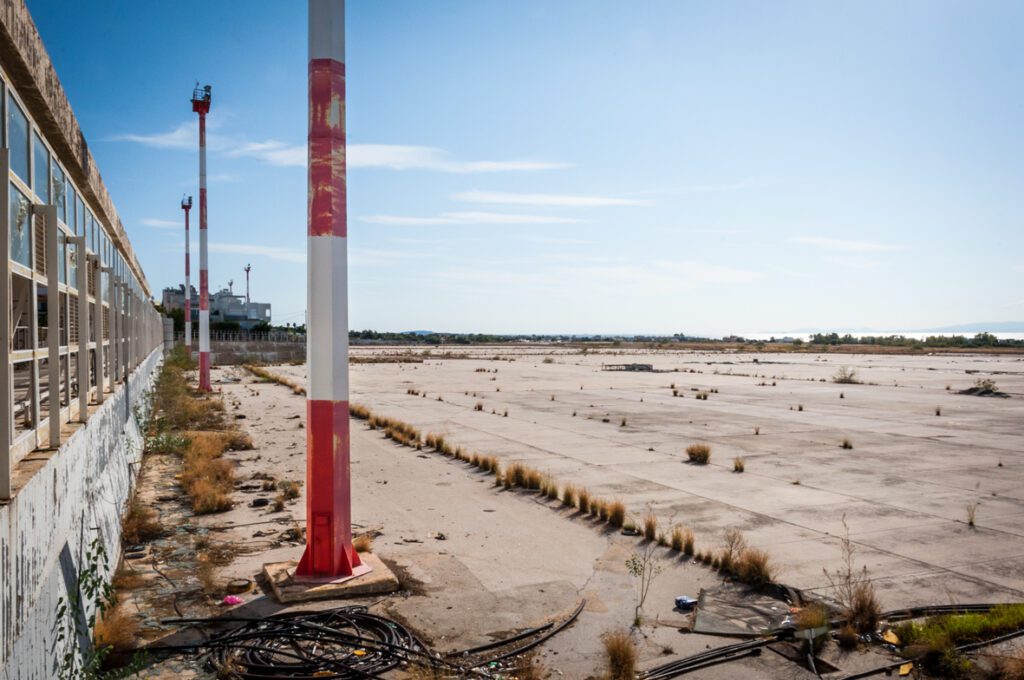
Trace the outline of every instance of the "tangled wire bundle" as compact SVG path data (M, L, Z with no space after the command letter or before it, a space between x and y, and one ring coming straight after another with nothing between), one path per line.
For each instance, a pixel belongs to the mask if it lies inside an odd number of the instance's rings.
M439 678L502 677L518 665L515 658L541 644L571 624L585 607L582 601L570 616L558 624L549 623L485 645L441 655L434 653L410 631L395 621L369 613L364 606L351 606L315 612L296 612L263 618L175 619L164 623L215 625L232 624L231 630L195 644L153 647L150 651L199 651L208 653L209 663L219 676L248 680L288 679L293 680L341 680L376 677L399 666L416 666L428 668Z
M429 654L424 644L409 631L398 623L370 613L363 607L345 607L321 612L302 612L246 621L241 626L207 641L203 646L210 650L210 663L220 671L248 680L273 678L335 680L374 677L408 661L430 663Z

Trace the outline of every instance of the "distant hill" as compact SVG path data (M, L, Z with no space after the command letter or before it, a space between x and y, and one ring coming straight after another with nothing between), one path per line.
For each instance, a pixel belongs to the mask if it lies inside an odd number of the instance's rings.
M401 333L404 335L413 335L422 336L435 334L435 331L421 330L414 330L412 331L405 331Z
M965 324L927 329L923 329L918 332L966 333L986 332L999 333L1017 333L1024 332L1024 321L1006 321L1002 322L985 322Z

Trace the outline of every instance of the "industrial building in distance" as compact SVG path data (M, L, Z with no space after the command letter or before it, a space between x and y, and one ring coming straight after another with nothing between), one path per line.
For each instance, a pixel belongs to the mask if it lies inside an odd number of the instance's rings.
M252 302L247 295L235 295L230 287L210 294L210 324L237 323L240 330L252 330L257 327L271 324L271 303ZM166 314L180 309L184 314L185 289L183 284L176 287L168 287L163 289L161 302ZM192 302L191 306L193 327L198 329L199 297L197 290L190 286Z

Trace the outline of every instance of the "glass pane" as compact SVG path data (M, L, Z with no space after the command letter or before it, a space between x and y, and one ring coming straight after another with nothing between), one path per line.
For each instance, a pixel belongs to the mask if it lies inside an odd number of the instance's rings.
M52 165L51 183L53 202L58 208L58 216L60 220L67 224L67 217L66 184L65 175L55 161Z
M78 272L76 255L77 249L77 245L71 242L67 242L68 264L68 269L69 285L76 288L78 287L77 270Z
M27 118L13 97L8 96L8 136L10 151L10 162L11 168L24 182L29 183L29 128Z
M35 416L32 402L33 386L33 379L32 362L28 361L14 364L12 368L13 388L13 401L12 406L15 430L14 435L16 437L35 427Z
M50 203L50 187L49 154L46 148L38 134L33 133L34 174L33 189L40 198L43 203Z
M63 283L67 283L66 273L66 251L67 249L66 236L63 230L58 229L58 281L63 284Z
M84 203L80 195L77 196L77 201L76 224L74 230L77 235L82 235L84 231L85 218Z
M10 189L9 221L11 228L10 237L11 259L27 267L31 266L31 241L30 216L30 204L27 198L12 184Z

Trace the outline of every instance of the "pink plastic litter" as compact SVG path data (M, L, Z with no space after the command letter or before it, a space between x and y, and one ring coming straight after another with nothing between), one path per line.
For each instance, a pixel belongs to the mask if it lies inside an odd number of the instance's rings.
M228 595L223 598L222 603L226 605L237 605L243 603L244 601L243 599L234 595Z

